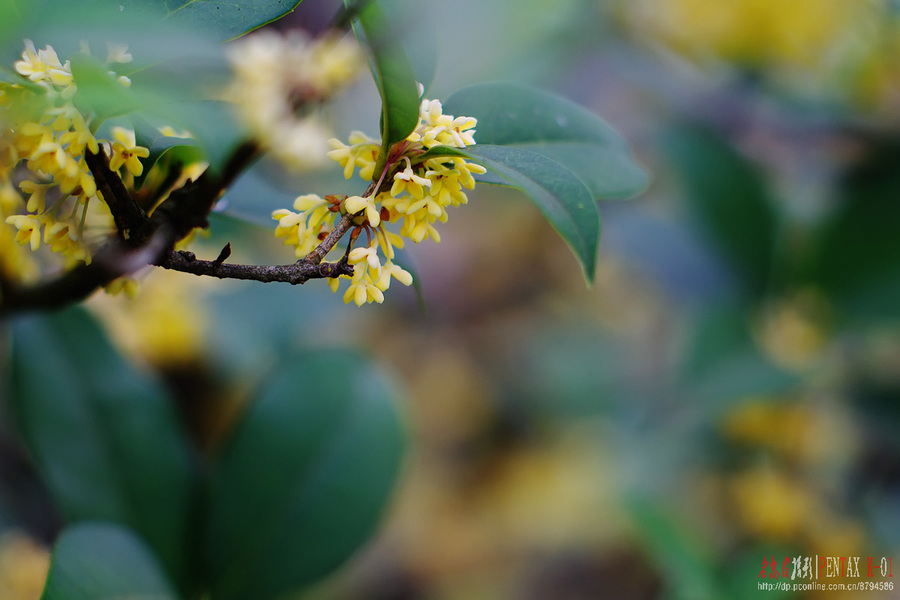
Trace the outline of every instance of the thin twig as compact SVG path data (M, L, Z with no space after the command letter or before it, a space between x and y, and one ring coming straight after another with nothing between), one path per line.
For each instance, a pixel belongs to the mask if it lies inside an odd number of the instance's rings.
M334 263L326 262L317 262L304 258L291 265L244 265L197 259L193 253L184 251L172 251L153 264L164 268L200 276L209 276L224 279L252 280L265 283L278 282L289 283L293 285L302 284L311 279L332 278L342 275L353 276L353 267L344 259Z

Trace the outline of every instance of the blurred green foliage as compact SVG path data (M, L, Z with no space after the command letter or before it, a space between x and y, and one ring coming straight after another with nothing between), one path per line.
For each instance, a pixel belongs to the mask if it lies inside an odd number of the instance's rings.
M21 436L50 493L65 513L121 524L76 526L60 535L48 595L69 557L111 552L149 588L174 594L160 578L170 578L182 593L217 580L222 597L250 597L254 581L271 581L270 593L304 588L347 558L371 533L398 474L404 421L412 438L391 516L375 540L342 572L303 598L755 598L763 556L898 555L900 491L900 370L897 125L890 116L790 86L768 48L763 63L718 57L714 65L686 66L679 47L621 17L621 5L576 0L485 3L467 0L437 11L441 54L433 88L441 93L483 78L515 79L514 97L521 100L533 84L557 90L620 125L655 178L639 201L603 205L603 240L597 257L579 238L598 234L557 225L595 281L591 292L540 211L565 222L571 194L630 193L648 184L633 162L616 163L618 136L564 126L560 147L535 149L523 126L511 141L570 170L562 206L525 204L503 189L480 187L469 206L451 219L439 252L414 248L428 311L420 312L413 292L365 312L336 305L328 292L225 285L217 291L191 287L188 295L213 322L193 363L163 365L152 375L123 361L84 311L17 322L6 378L39 400L12 403L19 422L52 414L55 434L24 426ZM226 216L253 214L261 222L294 191L335 191L329 174L285 175L264 162L225 197L229 209L215 220L209 252L240 235L257 243L259 257L275 255L267 235ZM59 494L71 482L51 475L86 468L105 509L80 512ZM101 378L110 377L140 428L120 441L105 424L114 421ZM140 498L129 470L100 467L132 461L131 451L179 485L155 484ZM0 521L33 527L53 518L17 505L20 490L0 488ZM360 114L386 94L369 83L345 101L348 115ZM445 103L451 114L515 107L515 102L464 103L467 90ZM179 426L147 427L150 421L174 419L163 404L178 406L199 448L178 436ZM151 532L144 523L191 501L193 509ZM404 381L404 419L395 413L399 394L384 378L384 365ZM200 563L179 572L177 553L187 547ZM111 335L150 342L135 329L118 330L106 320ZM379 366L353 352L320 350L347 344L363 348ZM96 429L97 445L65 443ZM73 398L64 412L52 396ZM51 368L69 377L40 377ZM173 550L169 537L190 540Z

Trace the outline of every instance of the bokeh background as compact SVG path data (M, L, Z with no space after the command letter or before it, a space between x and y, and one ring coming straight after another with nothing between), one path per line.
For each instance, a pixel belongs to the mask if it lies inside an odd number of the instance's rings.
M138 364L161 372L187 407L192 428L212 445L276 348L351 346L373 355L400 382L411 443L400 484L380 532L353 560L303 599L466 600L756 598L764 556L900 556L900 118L900 10L891 0L737 0L715 3L687 0L456 0L448 3L424 2L408 23L411 40L423 42L421 60L431 60L426 42L437 40L437 67L428 96L440 98L474 82L501 80L530 84L569 97L605 118L625 135L653 180L638 198L601 204L603 222L596 283L588 290L575 260L535 207L511 190L480 186L441 230L442 242L409 249L419 282L418 290L392 289L382 306L346 307L322 285L284 286L211 281L165 272L146 273L137 300L100 296L88 302L122 350ZM38 598L49 546L61 522L13 435L4 427L0 454L0 598ZM232 210L260 222L257 229L220 215L198 252L215 255L226 240L234 242L235 260L283 262L291 258L272 236L268 214L302 193L360 191L340 178L339 168L292 177L263 163L225 198ZM371 81L363 77L333 108L330 117L340 138L355 129L377 134L378 99ZM336 3L308 0L279 26L321 30L337 12ZM805 598L857 598L865 594L828 591L798 595ZM880 598L900 597L897 592L867 592Z

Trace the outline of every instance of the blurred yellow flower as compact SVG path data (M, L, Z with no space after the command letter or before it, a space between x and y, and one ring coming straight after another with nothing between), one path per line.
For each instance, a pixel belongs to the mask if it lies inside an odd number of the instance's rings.
M113 292L120 291L125 292L115 297L104 293L95 296L88 305L106 326L114 342L127 354L137 361L164 368L189 364L203 356L208 321L207 312L201 307L203 282L197 278L185 277L181 274L158 269L146 275L153 284L140 287L138 291L136 282L129 278L121 278L112 283Z
M817 500L811 490L801 482L790 477L787 473L770 467L763 466L753 468L735 476L731 482L730 489L735 514L743 529L752 535L761 538L782 541L796 541L807 529L807 517L817 511Z
M22 533L14 532L9 532L0 537L0 598L7 600L38 600L41 596L49 566L50 558L49 552L30 537Z
M823 355L829 341L829 336L825 326L829 320L830 308L824 298L812 292L795 293L793 296L771 303L760 319L757 329L757 339L768 356L781 367L790 370L802 370L811 366Z
M771 450L794 463L814 466L829 463L849 461L854 456L855 445L847 425L847 417L839 413L838 407L824 404L813 405L808 403L790 401L782 399L750 398L730 412L722 422L722 431L726 438L739 444L752 445Z
M848 40L848 33L861 26L872 11L884 8L881 0L794 0L790 2L779 0L730 0L726 2L707 2L703 0L639 0L630 3L629 10L642 27L678 51L697 58L715 57L739 64L754 66L781 64L808 67L819 67Z

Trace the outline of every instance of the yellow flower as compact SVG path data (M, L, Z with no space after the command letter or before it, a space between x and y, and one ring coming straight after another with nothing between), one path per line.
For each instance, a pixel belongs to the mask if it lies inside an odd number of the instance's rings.
M22 59L14 64L15 71L36 83L50 83L62 87L70 85L73 80L68 60L64 66L60 61L54 49L48 45L42 50L38 51L31 40L25 40L25 49L22 54Z
M356 167L360 168L359 176L365 180L370 180L374 174L374 169L380 149L380 144L375 140L358 131L350 133L349 145L343 144L339 139L328 140L333 149L326 154L327 157L337 162L342 166L345 179L350 179Z
M394 263L394 247L402 247L404 238L419 242L429 238L439 243L441 236L433 224L447 221L447 207L465 204L467 199L464 189L473 189L475 181L474 175L485 173L484 167L457 157L420 158L428 149L437 146L465 147L474 144L476 118L445 115L440 101L423 99L420 105L418 125L406 140L390 149L383 172L375 173L375 167L385 151L377 141L358 131L351 133L348 145L336 139L329 141L333 149L326 155L341 165L345 179L351 177L358 166L361 177L376 184L376 192L363 196L349 196L342 201L342 210L353 216L352 224L357 228L353 240L364 228L369 238L368 246L350 250L347 261L356 267L353 275L328 280L330 288L337 292L341 280L350 279L350 284L343 296L345 302L360 305L370 302L381 302L392 278L407 286L412 284L412 275ZM283 209L273 213L273 218L279 221L275 234L285 238L285 244L321 239L321 230L313 239L305 229L306 212L297 213ZM318 199L302 205L295 204L295 209L303 211L331 211L327 206L311 209L322 200ZM399 229L399 234L386 228L394 222Z
M278 209L272 213L272 218L278 221L275 233L276 237L285 238L284 245L294 245L297 258L305 257L319 242L319 236L332 228L337 213L330 210L331 204L326 200L314 194L300 196L294 200L294 208L300 212L295 212L285 209Z
M347 303L353 301L358 307L370 302L383 303L384 297L382 290L378 288L366 270L360 270L362 276L358 277L354 276L343 297L344 302Z
M426 189L431 187L432 183L430 179L417 175L409 164L408 158L407 160L407 168L399 172L394 175L394 183L390 192L391 196L396 197L406 193L417 199L421 199L425 193Z
M324 159L330 133L313 112L301 109L318 104L332 96L356 74L363 63L358 44L349 37L326 36L314 41L298 31L285 36L269 30L250 35L230 45L229 58L234 71L234 79L225 96L234 103L238 113L254 137L270 151L274 157L297 169L304 169L319 165Z
M410 273L394 263L388 262L382 266L381 275L375 284L381 291L387 291L390 285L391 278L397 279L402 285L409 286L413 283L413 279Z
M32 215L14 215L6 218L6 223L15 226L18 230L16 236L16 242L21 245L30 245L31 250L35 251L40 247L41 241L41 231L42 223L38 218Z
M344 206L348 213L355 214L365 211L365 215L369 225L377 228L380 223L380 212L375 203L374 199L370 196L366 197L356 196L350 196L344 202Z
M349 264L354 265L365 262L369 268L375 270L380 276L382 267L377 252L378 248L377 243L366 248L356 247L349 253L348 260Z
M6 600L34 600L40 597L50 565L50 552L26 534L15 531L10 531L3 534L0 538L0 596Z
M124 165L127 171L136 177L140 176L143 171L143 166L139 159L149 157L149 149L137 145L134 131L120 127L112 127L113 139L109 166L112 171L118 171Z

